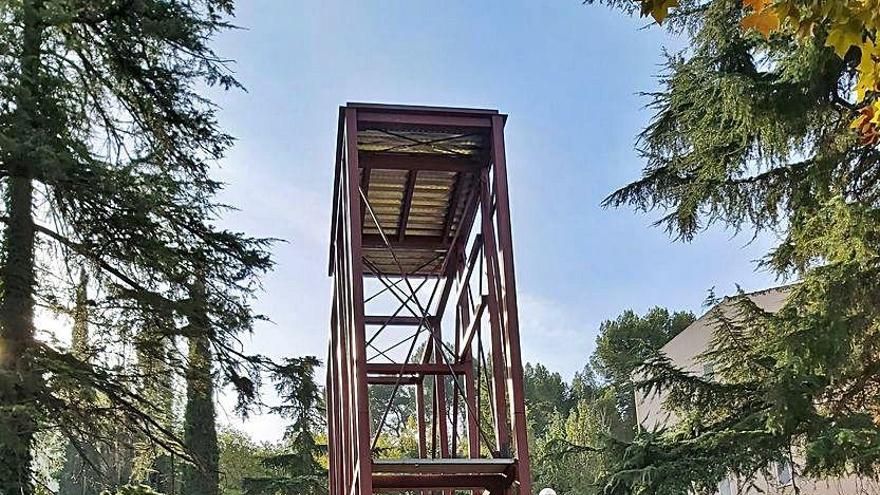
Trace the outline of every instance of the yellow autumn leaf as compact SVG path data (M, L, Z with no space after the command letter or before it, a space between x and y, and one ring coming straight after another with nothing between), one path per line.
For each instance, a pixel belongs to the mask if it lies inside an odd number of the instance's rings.
M869 91L878 91L880 88L880 61L880 50L872 41L868 40L860 45L861 55L861 59L857 69L858 71L858 78L855 89L859 101L863 100Z
M669 11L671 9L679 6L679 0L644 0L642 2L641 13L643 17L649 15L654 18L657 23L660 24L668 17Z
M742 19L741 24L744 29L753 29L761 33L765 38L769 39L770 34L774 31L778 30L780 26L780 19L772 9L765 9L764 11L747 15Z
M770 3L770 0L743 0L743 5L746 7L750 7L755 13L759 13L763 11L766 5Z
M860 130L865 124L869 122L872 116L870 112L863 109L855 119L851 122L850 127L852 129Z
M838 56L843 58L852 46L862 46L863 33L860 26L848 23L849 24L834 24L831 28L826 40L826 46L833 47Z

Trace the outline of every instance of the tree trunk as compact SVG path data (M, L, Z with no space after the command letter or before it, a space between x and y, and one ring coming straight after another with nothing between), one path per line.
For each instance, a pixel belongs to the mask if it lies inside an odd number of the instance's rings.
M214 393L212 370L212 354L208 334L210 330L204 308L204 287L198 283L192 298L194 307L193 315L190 319L189 364L187 376L187 399L184 421L184 442L198 464L188 466L184 469L181 489L181 495L219 495L219 453L215 418Z
M39 133L35 120L38 109L34 98L39 95L40 53L42 30L39 19L39 1L24 1L21 55L21 75L13 124L15 144L7 156L9 175L6 199L8 214L8 222L5 232L5 254L0 273L3 291L0 307L0 493L32 494L32 446L39 412L37 399L43 377L34 370L32 351L34 340L34 226L32 217L33 197L33 161Z

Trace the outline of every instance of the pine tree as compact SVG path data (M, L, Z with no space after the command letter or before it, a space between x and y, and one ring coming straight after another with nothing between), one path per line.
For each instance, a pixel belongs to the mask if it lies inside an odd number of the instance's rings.
M300 358L288 358L274 370L275 387L282 403L272 408L273 412L292 421L285 433L286 449L280 453L263 458L263 465L272 472L272 476L244 479L243 486L246 495L272 495L294 493L305 495L319 495L327 491L327 472L317 461L317 457L325 452L325 447L318 445L315 439L315 433L323 423L322 401L320 390L314 379L314 371L320 364L317 358L310 356Z
M233 5L231 0L170 1L166 0L22 0L0 3L0 193L4 199L0 280L4 291L0 297L0 493L31 494L33 436L39 428L57 427L72 438L84 433L109 439L112 424L148 437L167 450L180 450L176 435L155 418L161 407L140 396L125 353L132 332L186 318L189 278L197 263L204 263L205 307L217 371L239 389L244 405L253 394L256 360L244 354L234 335L249 330L255 317L248 303L257 286L255 277L271 267L266 241L219 229L214 224L224 209L213 200L221 185L211 178L211 168L233 141L218 126L213 105L195 91L199 83L231 89L239 85L207 44L218 31L228 28ZM92 312L100 352L88 363L38 337L34 319L36 303L70 305L67 267L86 267L97 298ZM75 388L95 390L95 405L70 401ZM168 324L162 332L179 336L182 330Z
M657 223L685 242L712 225L779 236L781 240L760 264L783 278L799 278L783 310L769 315L741 297L725 303L735 314L717 313L715 342L702 359L713 364L715 380L698 378L675 368L662 355L651 359L644 370L649 378L640 385L648 391L664 390L670 395L667 404L681 420L667 431L645 432L630 445L617 473L608 478L608 493L712 493L722 477L732 473L745 481L759 475L774 462L797 458L801 475L818 477L844 475L875 476L880 468L880 241L880 151L849 128L858 111L854 89L859 53L855 49L841 59L828 44L829 25L813 25L814 36L798 40L785 30L768 37L740 28L740 21L749 13L738 0L714 0L706 2L681 1L665 24L691 42L688 50L669 57L660 90L649 95L656 114L639 141L647 164L643 178L612 194L605 204L664 212ZM607 2L631 9L632 2Z

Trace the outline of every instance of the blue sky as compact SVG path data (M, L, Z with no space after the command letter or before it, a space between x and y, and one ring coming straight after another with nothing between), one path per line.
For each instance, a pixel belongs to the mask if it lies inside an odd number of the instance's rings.
M607 194L639 176L643 163L634 151L636 135L651 117L639 92L656 89L662 46L677 49L682 44L646 22L599 6L584 6L578 1L397 1L317 2L250 0L239 3L235 22L244 28L222 34L214 45L222 56L235 59L234 69L249 91L215 94L223 126L239 140L222 164L219 176L230 184L221 199L240 208L226 222L251 234L286 239L274 249L278 267L268 278L256 308L274 321L259 326L249 343L250 350L276 357L311 354L324 358L330 305L330 281L326 272L337 106L352 101L496 108L510 115L506 133L524 360L541 362L569 378L583 366L592 351L599 323L631 308L640 313L655 305L701 312L708 288L727 295L740 284L746 289L759 289L775 283L768 274L755 271L754 261L768 250L769 241L722 231L707 232L689 244L675 243L661 230L650 226L660 213L644 215L626 209L604 210L598 205ZM230 414L227 419L264 441L280 438L279 419L263 416L241 423Z

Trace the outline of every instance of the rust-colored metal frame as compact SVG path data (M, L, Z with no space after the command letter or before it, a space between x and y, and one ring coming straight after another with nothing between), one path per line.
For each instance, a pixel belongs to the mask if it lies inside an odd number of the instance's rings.
M379 492L439 490L486 490L493 494L531 495L530 475L504 136L505 115L489 110L358 104L348 104L340 109L329 272L334 278L326 392L327 398L331 495L367 495ZM481 162L450 155L391 153L380 156L359 151L358 131L365 128L469 130L484 133L488 149ZM441 238L421 238L405 235L417 174L436 170L468 175L477 185L465 199L465 213L453 229L452 207L462 193L457 186L448 192L449 209ZM418 459L381 459L374 452L386 418L382 415L377 432L371 426L369 392L370 386L393 386L392 402L400 386L416 386ZM386 235L369 199L370 168L408 171L395 235ZM386 248L396 262L395 250L414 247L435 250L444 260L436 272L417 276L404 271L385 273L373 269L364 255L364 249ZM406 357L398 363L372 341L385 329L414 328ZM400 306L392 315L365 315L365 298L365 278L381 281L384 295L395 297ZM455 315L447 325L455 329L450 342L442 340L445 314ZM381 234L364 236L362 226L373 221ZM432 379L430 413L426 408L425 395L427 379ZM417 342L424 336L426 340L420 357L412 356ZM435 282L427 303L422 294L428 281ZM368 340L367 327L380 327ZM491 421L483 421L487 408ZM378 353L368 358L369 348Z

